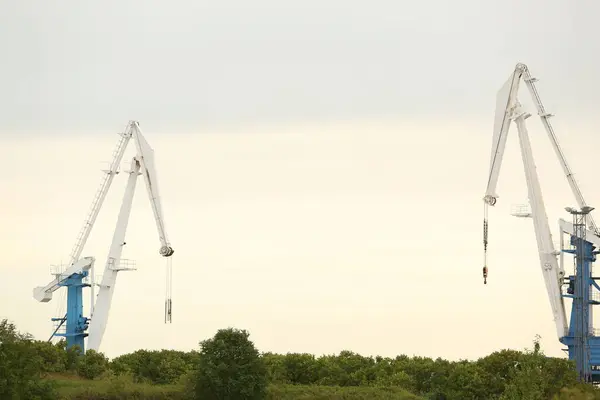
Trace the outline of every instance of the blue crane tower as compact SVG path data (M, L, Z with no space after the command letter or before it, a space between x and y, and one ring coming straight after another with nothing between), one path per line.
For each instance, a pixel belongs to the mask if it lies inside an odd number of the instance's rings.
M525 64L519 63L497 94L490 167L484 202L484 278L487 282L488 206L494 206L498 198L496 188L510 124L514 122L517 128L528 191L529 204L514 211L513 216L533 219L540 263L559 341L566 346L569 359L574 361L580 380L587 382L600 382L600 338L596 336L593 326L593 306L600 303L600 289L592 272L592 266L600 244L600 234L590 212L594 209L587 205L561 149L549 120L552 115L545 110L535 85L536 81ZM573 222L559 220L561 243L561 250L556 250L553 242L525 120L531 116L518 100L518 92L521 81L525 83L542 123L554 149L578 205L579 209L567 207L567 211L572 214ZM564 265L564 254L573 254L575 265L573 274L566 275ZM570 318L567 319L565 299L572 300ZM570 238L564 246L563 238L565 234Z
M41 302L49 302L54 292L63 287L67 287L67 306L65 315L51 320L57 323L50 340L55 337L65 337L67 348L78 346L82 353L86 352L85 339L88 338L87 347L97 352L105 332L118 272L136 269L132 261L121 258L127 228L138 176L143 175L147 191L157 227L160 244L159 254L167 259L167 283L165 305L165 323L172 323L171 281L172 270L171 257L174 253L167 236L158 188L158 183L154 160L154 151L143 136L138 121L129 121L126 131L119 134L120 138L114 150L109 168L105 170L100 186L95 195L92 204L70 254L70 260L66 269L55 274L55 278L47 285L34 288L33 293L35 299ZM119 173L119 168L128 144L133 139L136 145L136 154L132 157L130 169L126 171L128 178L112 241L97 295L95 296L94 257L80 257L107 194L115 176ZM83 298L83 290L86 286L91 288L90 317L84 317Z
M86 331L89 325L89 318L84 316L83 307L83 288L91 286L87 281L87 279L93 269L95 259L92 257L84 257L75 263L69 268L62 272L57 273L52 281L44 287L36 287L34 290L34 298L41 302L49 302L52 298L55 291L63 287L67 287L67 303L66 312L63 317L55 318L51 318L56 325L50 339L54 337L64 337L68 348L78 346L83 353L85 351L84 340L88 335Z
M573 216L573 224L568 224L565 220L560 219L561 235L565 232L570 233L569 246L561 245L563 252L574 255L575 265L574 274L565 278L566 292L563 297L572 299L572 308L568 334L559 340L566 345L570 360L574 360L581 379L586 382L600 382L600 337L596 336L593 324L593 306L600 304L600 287L596 281L598 277L593 276L593 264L598 253L596 249L600 246L600 242L595 234L587 229L587 217L593 208L589 206L585 206L578 210L572 207L565 208Z

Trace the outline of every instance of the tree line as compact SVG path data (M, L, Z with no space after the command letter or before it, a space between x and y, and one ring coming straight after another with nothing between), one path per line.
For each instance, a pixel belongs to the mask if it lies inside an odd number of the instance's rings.
M0 399L15 400L57 400L56 388L46 376L54 374L69 374L92 380L103 379L109 376L128 376L135 382L157 385L179 385L188 399L265 399L268 386L300 385L309 386L401 388L424 399L441 400L497 399L502 400L583 399L600 399L600 392L591 385L579 384L573 363L565 359L545 356L536 340L532 349L522 351L501 350L476 360L450 361L438 358L398 356L393 358L363 356L350 351L343 351L338 354L318 356L310 354L289 353L285 354L261 353L255 348L246 331L229 328L218 331L214 337L200 343L199 349L187 352L170 350L151 351L139 350L110 360L102 354L91 350L82 355L76 348L66 350L64 340L55 344L35 340L29 335L20 333L13 324L3 319L0 323Z

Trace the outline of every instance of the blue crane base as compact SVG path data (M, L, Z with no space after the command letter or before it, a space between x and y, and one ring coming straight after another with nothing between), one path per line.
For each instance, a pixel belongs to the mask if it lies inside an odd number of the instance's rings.
M72 274L61 282L59 286L65 286L67 289L67 308L66 315L61 318L52 318L52 321L59 323L51 338L54 337L64 337L66 341L67 350L77 345L82 354L86 353L85 352L84 338L88 336L86 332L89 324L89 319L83 316L83 288L91 286L83 282L84 278L88 276L88 271L82 271L84 272ZM58 332L64 324L65 326L64 331Z
M589 367L586 375L584 371L578 371L580 376L585 375L589 377L587 380L593 383L600 383L600 337L594 336L589 336L587 341L589 352L587 363ZM567 350L569 359L575 361L576 367L578 363L577 354L576 338L572 336L567 336L561 339L561 343L567 346Z
M568 335L560 339L561 343L567 346L568 358L575 362L576 369L581 380L587 382L600 382L600 337L596 336L592 324L592 306L600 304L600 288L592 274L592 264L595 260L597 253L593 244L583 239L571 235L571 243L574 249L562 250L567 253L574 254L576 262L575 274L566 278L567 290L563 297L572 299L572 305Z

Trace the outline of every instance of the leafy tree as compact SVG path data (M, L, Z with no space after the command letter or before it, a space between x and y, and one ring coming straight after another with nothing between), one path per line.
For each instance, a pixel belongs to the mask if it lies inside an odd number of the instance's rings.
M138 390L135 381L161 385L179 383L178 387L185 388L177 396L188 394L190 399L217 400L239 399L260 400L266 398L266 383L279 384L278 389L270 390L269 398L277 398L289 390L304 398L347 398L356 394L366 398L376 391L387 393L394 398L397 392L403 398L418 398L406 395L403 389L431 400L479 399L500 400L580 400L600 400L600 391L592 386L579 383L573 363L563 358L552 358L544 355L536 338L533 349L524 351L502 350L475 361L451 361L402 355L394 358L366 357L349 351L317 357L311 354L259 354L246 331L231 328L218 331L214 337L200 343L200 351L185 352L170 350L153 351L141 350L115 358L110 364L103 354L90 351L83 356L78 348L66 349L64 340L55 345L35 340L29 335L18 332L15 326L5 320L0 322L0 399L15 400L46 400L58 398L51 381L44 379L47 373L65 373L72 371L88 379L93 379L103 375L109 388L102 398L120 398ZM363 386L363 388L344 389L340 387ZM173 389L159 388L157 392Z
M169 350L153 351L139 350L133 353L120 356L112 360L110 364L111 369L115 374L131 373L135 382L151 382L157 384L169 384L177 382L184 375L197 364L198 353L193 351L187 353L180 351Z
M502 350L493 353L476 361L476 362L486 374L487 390L490 398L499 398L504 392L508 383L509 383L514 370L522 361L525 356L522 352L513 350Z
M327 355L318 358L315 362L315 366L317 377L315 384L329 386L341 386L346 380L346 373L337 361L337 356L333 355Z
M53 384L41 379L44 371L43 360L37 353L30 335L18 332L14 324L3 319L0 323L0 399L23 400L50 400L56 398L56 392Z
M547 383L545 393L546 397L548 398L560 392L561 389L570 387L574 387L578 385L578 376L576 371L575 364L573 361L566 359L548 357L544 361L543 366L544 378ZM590 384L589 387L594 388Z
M316 363L314 355L310 354L288 353L283 360L283 366L285 373L286 380L290 383L295 384L305 384L303 385L313 384L317 379Z
M67 362L68 360L67 353L64 348L64 341L54 344L44 341L32 341L31 344L36 353L41 357L43 371L48 372L65 372L67 369Z
M60 345L59 347L65 350L66 356L65 366L67 371L76 372L78 368L81 358L82 351L80 347L76 345L68 348L66 346L66 341L62 340L56 345Z
M375 381L376 375L374 372L375 360L370 357L365 357L350 351L347 350L340 352L337 358L337 362L344 371L346 375L345 378L344 386L355 386L366 385Z
M454 365L448 377L445 393L446 400L473 400L489 398L485 373L476 363L464 362L459 362Z
M421 357L415 357L411 359L405 356L398 356L394 362L395 370L403 371L414 378L415 382L415 388L418 393L426 394L435 391L433 381L438 380L445 375L436 370L436 363L431 358ZM442 386L438 384L437 386Z
M82 356L77 368L78 375L84 378L89 379L94 379L99 377L103 374L108 370L108 359L104 355L104 354L90 349Z
M290 383L288 379L287 370L284 363L287 357L286 355L275 354L269 352L263 354L262 357L264 363L267 371L267 380L272 383Z
M414 391L415 383L415 379L403 371L392 372L390 375L382 375L378 376L376 383L379 386L390 386L399 387L407 390L408 391Z
M545 358L541 350L539 342L539 336L535 338L533 351L526 351L525 355L512 371L510 382L506 385L506 389L499 399L504 400L544 400L548 398L547 393L549 384L544 375L544 370Z
M569 388L564 388L557 394L551 399L555 400L596 400L600 399L600 392L594 386L590 385L579 384Z
M254 345L249 339L249 333L244 330L230 328L219 330L212 339L211 338L200 343L200 353L194 382L196 399L201 400L261 400L266 398L267 374L265 365Z

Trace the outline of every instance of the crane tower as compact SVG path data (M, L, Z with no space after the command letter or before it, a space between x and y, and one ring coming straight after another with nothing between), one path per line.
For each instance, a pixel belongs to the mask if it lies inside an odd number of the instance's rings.
M496 189L510 123L515 122L519 139L528 191L529 207L513 212L515 216L533 219L540 263L559 341L567 347L569 359L574 360L580 379L586 382L600 382L600 337L595 336L593 325L593 306L598 304L600 288L592 274L592 264L595 260L596 248L600 247L600 237L598 229L590 213L594 209L587 205L563 153L549 119L552 115L546 112L535 85L536 81L525 64L519 63L497 95L489 174L484 200L484 275L487 275L488 207L496 204L498 197ZM541 120L577 202L579 209L567 207L566 211L573 215L573 223L559 219L561 249L557 251L553 242L525 120L531 116L518 101L518 91L521 80L525 83L535 105L537 113ZM574 255L575 266L573 274L566 276L563 253ZM571 311L568 319L565 304L566 297L572 300ZM566 233L570 237L569 244L564 246L563 237Z
M154 161L154 151L143 136L138 121L130 121L125 131L121 133L109 167L104 173L100 186L94 197L92 204L70 254L69 262L66 269L55 274L54 279L46 285L37 287L33 289L34 298L41 302L48 302L52 299L53 293L62 287L67 287L67 304L65 316L51 319L57 324L50 339L59 336L66 337L67 347L77 346L85 353L84 338L88 338L88 348L98 351L105 331L118 272L135 269L134 263L120 258L125 244L125 236L138 176L143 175L158 231L160 245L159 254L167 259L167 290L165 302L165 323L171 322L171 276L172 272L171 257L174 253L167 236L163 216ZM136 145L136 155L132 158L125 191L108 255L97 296L95 296L94 267L95 257L81 257L84 247L115 176L119 173L119 168L128 144L133 139ZM85 287L91 287L90 318L83 316L83 291Z

